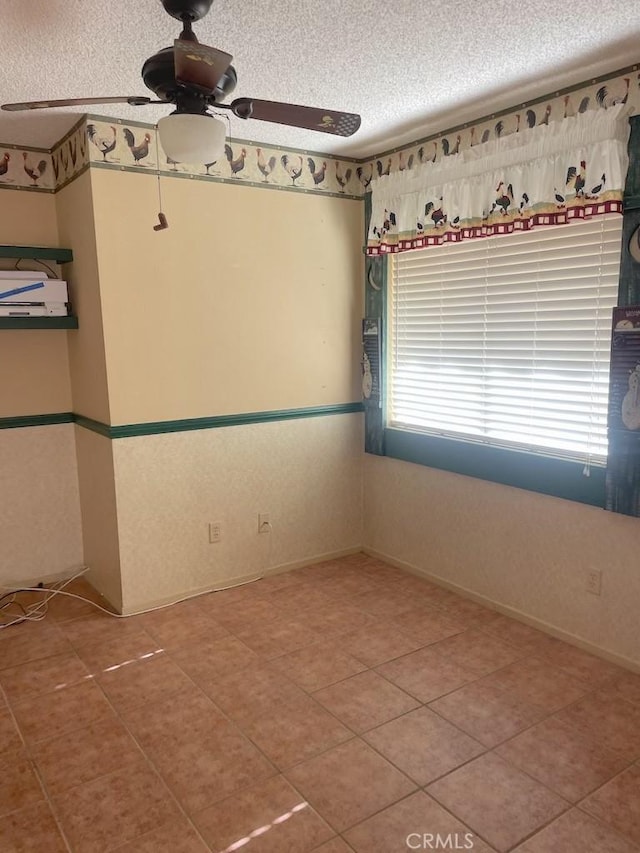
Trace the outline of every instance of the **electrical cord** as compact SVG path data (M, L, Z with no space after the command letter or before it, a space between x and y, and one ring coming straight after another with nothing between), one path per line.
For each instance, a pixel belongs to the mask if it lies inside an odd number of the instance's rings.
M81 571L64 581L60 587L27 587L16 590L10 590L6 595L13 596L17 592L26 592L47 593L46 597L42 602L27 607L27 615L6 623L0 622L0 630L25 621L39 621L45 617L48 607L48 603L56 594L80 600L115 618L123 619L157 611L213 592L218 592L236 588L260 580L261 576L250 581L232 585L215 590L200 592L187 596L176 601L128 614L118 614L83 596L77 594L64 591L64 587L88 571L88 567L84 567ZM0 585L0 589L9 589ZM4 608L0 604L0 611Z

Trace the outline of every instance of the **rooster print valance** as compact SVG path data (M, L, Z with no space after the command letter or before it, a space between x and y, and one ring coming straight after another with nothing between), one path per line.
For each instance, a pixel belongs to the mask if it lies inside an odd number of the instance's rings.
M572 219L622 211L622 197L628 163L627 144L629 133L628 108L621 104L610 108L589 112L540 126L472 147L436 163L418 164L415 168L380 177L372 183L372 212L368 237L367 254L374 255L410 250L450 242L527 230L537 226L564 224Z

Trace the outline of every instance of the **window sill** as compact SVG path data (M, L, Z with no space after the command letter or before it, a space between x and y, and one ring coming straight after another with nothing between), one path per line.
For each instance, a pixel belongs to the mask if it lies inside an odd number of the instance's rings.
M414 463L587 504L602 508L604 504L605 486L605 468L592 466L590 478L583 475L584 463L565 460L458 440L388 428L384 434L384 444L386 456Z

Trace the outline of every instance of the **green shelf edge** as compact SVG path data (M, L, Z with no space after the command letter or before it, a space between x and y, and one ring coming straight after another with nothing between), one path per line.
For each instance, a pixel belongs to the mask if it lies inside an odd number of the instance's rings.
M0 246L0 258L21 258L37 260L49 260L60 263L67 263L73 261L73 254L70 249L49 247L15 246Z
M37 329L51 330L54 329L78 329L78 318L74 316L55 317L47 316L41 317L0 317L0 330L14 330Z

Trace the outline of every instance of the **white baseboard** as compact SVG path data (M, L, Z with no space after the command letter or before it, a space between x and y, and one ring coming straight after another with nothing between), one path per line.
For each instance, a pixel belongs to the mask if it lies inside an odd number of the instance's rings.
M454 583L405 561L397 559L385 553L363 545L361 550L367 554L432 582L440 586L530 626L601 658L640 674L640 662L626 657L601 647L579 636L573 634L510 606L494 600Z
M361 546L354 546L344 549L320 554L268 568L261 571L228 579L223 585L207 585L157 599L150 600L138 605L134 608L123 607L121 615L130 616L148 610L169 605L190 598L203 594L246 584L268 576L275 575L329 560L338 558L361 552Z

